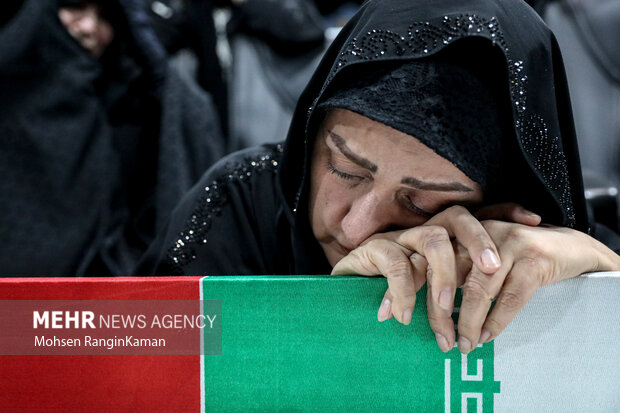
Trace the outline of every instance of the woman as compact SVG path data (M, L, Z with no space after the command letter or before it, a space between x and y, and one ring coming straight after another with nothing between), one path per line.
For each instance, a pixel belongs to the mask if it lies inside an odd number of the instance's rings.
M417 290L427 281L429 318L441 350L450 351L456 339L451 318L455 288L463 284L464 294L458 326L460 351L467 353L479 343L495 338L541 285L591 271L620 269L620 256L593 237L603 238L603 231L592 232L588 223L562 64L553 36L529 7L520 1L475 0L467 3L450 0L433 1L368 1L339 34L301 97L285 144L243 151L226 158L208 172L176 210L166 232L151 249L138 275L167 274L358 274L387 276L389 288L377 314L380 321L394 316L400 323L409 324ZM495 308L488 314L492 300L497 297ZM618 241L609 236L605 241L610 245Z
M165 53L155 40L138 0L26 0L19 3L0 31L0 230L3 242L0 252L0 277L100 276L123 275L131 272L181 197L222 154L224 145L212 105L208 98L167 64ZM3 1L0 12L4 19L8 11Z

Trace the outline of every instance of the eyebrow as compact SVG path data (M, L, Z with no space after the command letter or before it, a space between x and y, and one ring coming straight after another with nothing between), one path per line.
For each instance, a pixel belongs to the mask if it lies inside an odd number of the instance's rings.
M437 183L422 181L418 179L411 177L405 177L401 180L401 184L407 185L417 189L434 191L451 192L457 191L460 192L473 192L473 189L459 182Z
M402 177L401 184L409 186L416 189L446 192L473 192L473 189L459 182L437 183L424 181L411 177ZM369 170L374 173L378 171L378 166L369 160L356 154L348 147L344 138L332 131L328 131L330 138L343 155L356 164Z
M360 156L356 154L348 147L344 138L333 132L329 130L329 135L332 141L344 156L356 164L374 173L376 173L378 169L377 165L367 159Z

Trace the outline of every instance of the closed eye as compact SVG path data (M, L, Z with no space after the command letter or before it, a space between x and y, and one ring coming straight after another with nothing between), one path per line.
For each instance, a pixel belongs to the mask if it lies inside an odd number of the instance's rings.
M435 215L435 213L430 212L423 209L414 204L410 197L405 195L404 195L400 198L402 198L407 209L408 209L416 214L417 214L428 219L429 219Z
M327 166L330 172L331 173L344 180L353 181L359 182L364 180L366 178L364 177L350 174L340 170L336 168L335 167L331 161L331 159L329 159L327 163Z

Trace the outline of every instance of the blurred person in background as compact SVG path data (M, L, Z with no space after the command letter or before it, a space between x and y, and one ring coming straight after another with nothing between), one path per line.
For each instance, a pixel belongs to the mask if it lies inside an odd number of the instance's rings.
M275 1L271 0L246 0L233 7L227 31L231 51L230 86L230 150L237 150L279 140L286 133L298 98L322 56L326 47L325 33L321 16L311 1L300 0Z
M286 132L297 100L333 35L355 12L361 1L261 0L145 0L146 6L154 22L155 31L177 65L213 96L227 137L229 152L262 143L276 141Z
M4 243L0 250L0 276L59 276L128 275L136 261L167 218L173 206L204 170L223 154L223 145L218 120L209 96L168 67L164 50L157 41L141 6L135 1L29 0L3 4L5 18L0 29L0 205L0 235Z
M201 87L211 95L218 114L224 136L228 136L228 104L226 79L220 59L217 53L217 44L218 40L214 18L215 7L229 7L231 2L224 0L144 0L145 7L153 23L153 27L158 38L171 57L176 60L180 70L190 76Z

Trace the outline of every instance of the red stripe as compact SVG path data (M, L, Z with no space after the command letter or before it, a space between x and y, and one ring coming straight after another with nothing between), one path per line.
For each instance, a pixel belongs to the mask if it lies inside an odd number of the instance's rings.
M0 356L0 411L200 411L200 356ZM121 278L42 278L0 279L0 300L38 299L63 300L89 299L113 300L199 300L199 277L180 277L138 278L125 277Z

